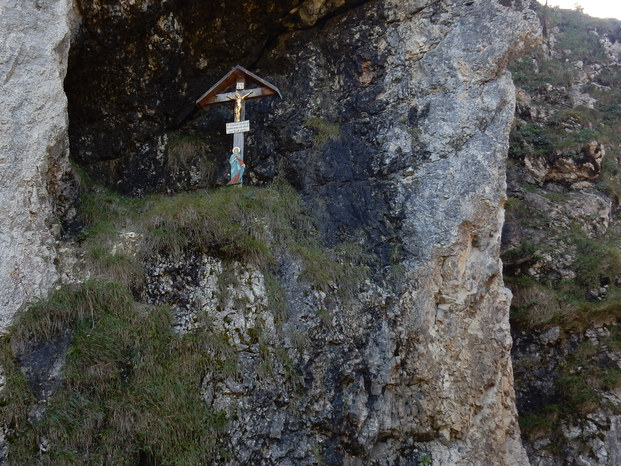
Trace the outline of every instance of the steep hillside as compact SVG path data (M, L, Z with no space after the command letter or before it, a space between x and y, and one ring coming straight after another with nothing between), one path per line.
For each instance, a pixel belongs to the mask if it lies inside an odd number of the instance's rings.
M506 223L503 232L503 254L505 281L513 292L511 311L514 340L513 359L520 424L532 464L618 464L621 460L621 440L618 431L621 402L621 329L618 321L621 316L621 227L618 214L621 191L621 23L613 20L595 20L579 12L541 8L540 13L544 27L545 43L510 66L518 89L516 117L511 136Z

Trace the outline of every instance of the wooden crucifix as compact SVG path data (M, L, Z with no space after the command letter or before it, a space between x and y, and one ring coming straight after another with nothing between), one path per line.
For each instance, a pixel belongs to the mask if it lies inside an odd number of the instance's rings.
M245 108L246 100L277 95L282 98L280 91L273 85L238 65L234 68L196 101L197 105L203 110L210 105L229 102L235 102L234 109L234 121L226 124L226 134L233 134L233 147L229 160L231 167L231 178L228 184L241 184L245 167L244 160L244 133L250 131L250 121L245 119Z

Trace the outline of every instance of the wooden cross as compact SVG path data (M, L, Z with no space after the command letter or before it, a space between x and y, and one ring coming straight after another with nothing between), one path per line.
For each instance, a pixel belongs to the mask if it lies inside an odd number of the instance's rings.
M250 131L250 121L245 119L245 108L246 100L276 95L282 98L280 91L273 85L238 65L234 68L196 101L197 105L203 110L210 105L234 101L234 121L226 124L226 134L233 134L233 148L231 158L231 184L242 183L243 168L237 181L233 171L234 154L238 163L244 168L244 133ZM247 89L248 84L255 86Z

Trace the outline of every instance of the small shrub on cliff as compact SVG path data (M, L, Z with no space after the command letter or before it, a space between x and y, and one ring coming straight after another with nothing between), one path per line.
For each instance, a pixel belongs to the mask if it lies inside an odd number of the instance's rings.
M621 252L616 243L607 241L606 238L591 238L581 235L575 239L576 251L575 269L577 273L577 280L587 291L594 288L599 288L603 285L608 285L615 282L615 279L621 275Z
M532 442L540 438L554 438L553 448L560 448L563 444L563 438L560 434L561 425L560 425L563 413L563 407L558 404L550 404L545 406L538 412L533 412L520 415L518 419L522 436Z
M320 145L329 141L337 139L340 135L341 131L338 125L320 117L313 116L307 119L303 124L307 127L312 128L315 134L314 139L316 144Z
M369 275L368 261L373 259L356 243L342 243L329 250L321 247L317 244L304 244L300 243L294 247L293 252L300 257L304 266L301 278L306 281L312 283L315 288L325 292L336 289L342 297L350 297L358 291L358 285Z
M513 324L528 328L550 323L558 319L561 315L562 304L557 291L549 285L542 284L526 276L521 275L519 276L506 276L505 281L512 291L514 295L511 306L511 319Z
M583 415L593 411L604 402L601 396L602 390L607 391L618 388L621 370L610 360L606 349L607 345L601 346L589 340L585 340L579 344L577 348L568 354L564 362L559 376L556 381L556 388L564 400L565 409L574 414ZM614 344L614 340L608 337L602 337L605 343Z
M512 130L510 137L510 155L515 158L520 159L525 155L530 153L541 154L545 154L551 151L553 147L553 142L549 139L549 135L543 127L535 123L515 126Z

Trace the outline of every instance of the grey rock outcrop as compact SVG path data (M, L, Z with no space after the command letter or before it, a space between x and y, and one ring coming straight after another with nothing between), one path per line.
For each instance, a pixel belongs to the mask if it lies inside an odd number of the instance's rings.
M0 75L3 83L0 97L2 104L0 139L0 248L2 255L0 262L0 329L7 327L16 310L29 299L47 292L57 279L55 237L60 233L59 210L66 187L63 178L68 170L67 101L63 88L70 42L70 27L75 17L70 0L39 1L25 2L17 0L6 0L0 6L0 40L3 45L0 54Z
M582 149L580 157L576 158L562 157L551 157L551 161L536 156L526 155L524 159L525 166L535 182L540 183L548 181L571 183L594 180L599 176L602 160L605 155L605 149L603 145L594 140Z
M511 363L504 355L511 346L507 310L510 296L503 286L497 258L503 213L505 135L513 113L512 86L509 77L502 72L502 64L536 36L536 22L521 20L529 14L512 12L495 5L475 3L446 25L445 33L424 42L415 40L420 31L425 31L425 10L411 21L403 23L397 30L405 45L402 49L406 66L411 62L412 80L407 87L395 80L386 95L400 95L404 89L411 89L410 100L405 94L405 108L426 109L417 122L418 132L413 152L422 148L427 157L410 175L406 168L398 179L398 198L403 200L404 217L402 235L404 248L413 254L406 261L409 284L400 301L404 341L415 342L414 354L404 354L400 365L409 369L403 376L401 389L408 387L419 404L416 419L439 439L432 442L431 454L440 464L490 462L518 464L527 462L521 450L513 403ZM407 140L407 128L395 125L386 149L401 135ZM500 30L514 32L499 41Z

